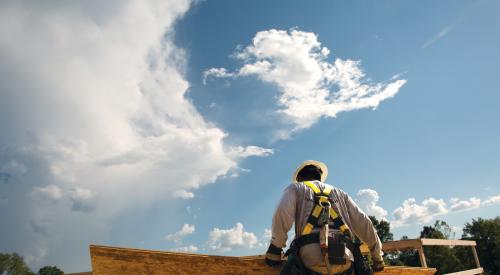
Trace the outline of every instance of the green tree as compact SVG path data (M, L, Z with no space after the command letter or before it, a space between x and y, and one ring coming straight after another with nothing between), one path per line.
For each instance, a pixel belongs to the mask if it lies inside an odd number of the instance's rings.
M37 274L38 275L63 275L64 273L64 272L55 266L45 266L41 268L40 268Z
M374 216L369 216L370 220L371 220L373 225L377 232L377 234L381 241L382 242L392 241L393 239L393 235L390 231L390 223L384 220L380 220L380 221ZM386 264L393 265L401 265L401 262L399 260L399 254L396 252L385 253L384 258Z
M458 259L451 247L445 246L425 246L424 249L427 265L431 267L435 267L437 270L437 274L450 273L460 271L464 269L462 262ZM452 229L446 222L437 220L433 226L424 226L423 230L421 231L420 238L447 239L451 236Z
M10 254L2 253L0 253L0 274L2 274L6 271L7 271L9 264L10 258Z
M475 240L477 244L476 248L481 265L487 274L500 274L500 215L493 219L486 219L478 218L477 220L473 219L471 223L466 223L463 232L462 239L469 240Z
M372 221L373 225L377 232L377 234L382 242L392 241L393 239L393 235L390 231L390 223L384 220L377 220L375 216L369 216L370 220Z
M397 253L397 257L394 258L391 263L393 265L417 266L422 266L419 259L418 252L415 248L410 250L405 250ZM408 236L402 236L401 240L409 240Z
M0 274L6 273L8 275L34 275L34 273L32 272L24 261L23 257L16 253L11 253L13 254L0 254Z

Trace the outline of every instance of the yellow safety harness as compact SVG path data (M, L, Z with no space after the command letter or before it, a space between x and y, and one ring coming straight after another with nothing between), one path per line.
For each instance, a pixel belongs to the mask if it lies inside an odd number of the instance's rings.
M309 181L305 181L304 184L310 188L314 193L314 199L315 205L308 218L307 223L304 228L301 235L311 234L314 228L320 227L322 224L326 223L333 224L330 228L340 230L344 234L348 232L349 228L344 223L341 218L333 208L329 207L330 203L329 196L332 190L330 187L326 187L322 190L313 182ZM327 210L330 213L326 213Z
M334 275L332 265L346 264L347 260L345 252L346 246L346 242L351 240L351 235L348 226L343 222L341 218L332 206L332 200L329 199L333 188L327 186L323 187L318 186L315 182L309 181L302 182L314 192L314 206L300 235L294 239L290 248L285 255L295 255L305 270L307 269L300 260L300 249L304 246L315 243L319 245L328 273ZM319 228L318 232L313 233L314 228Z

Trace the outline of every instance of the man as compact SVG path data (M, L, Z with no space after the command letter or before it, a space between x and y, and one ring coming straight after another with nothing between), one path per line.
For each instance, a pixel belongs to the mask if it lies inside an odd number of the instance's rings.
M286 245L287 233L295 222L295 237L291 251L296 253L291 255L281 274L290 274L284 269L289 269L291 259L299 261L303 274L353 274L353 265L354 259L352 241L355 236L368 245L372 258L373 263L372 267L374 271L381 271L384 267L381 250L382 246L370 219L345 192L324 182L328 173L326 165L318 161L309 160L301 164L295 172L291 184L286 188L274 214L272 225L272 237L269 248L266 254L266 263L272 266L281 264L282 250Z

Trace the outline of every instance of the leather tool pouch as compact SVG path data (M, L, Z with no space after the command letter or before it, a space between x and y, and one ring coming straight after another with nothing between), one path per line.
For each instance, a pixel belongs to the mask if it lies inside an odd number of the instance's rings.
M346 244L341 232L340 232L336 230L334 231L329 233L328 244L328 256L330 264L335 265L346 264L347 261L345 252L346 246Z

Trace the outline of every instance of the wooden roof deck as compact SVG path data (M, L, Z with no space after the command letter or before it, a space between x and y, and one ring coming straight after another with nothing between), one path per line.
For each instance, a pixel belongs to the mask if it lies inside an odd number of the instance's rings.
M135 249L104 246L90 245L90 252L93 272L92 275L125 274L153 274L155 275L178 274L251 274L261 275L267 274L271 275L278 274L280 269L268 267L265 263L262 256L232 257L170 252ZM408 267L386 267L383 272L375 273L381 275L386 274L391 275L402 274L415 275L434 274L436 270L432 268Z

